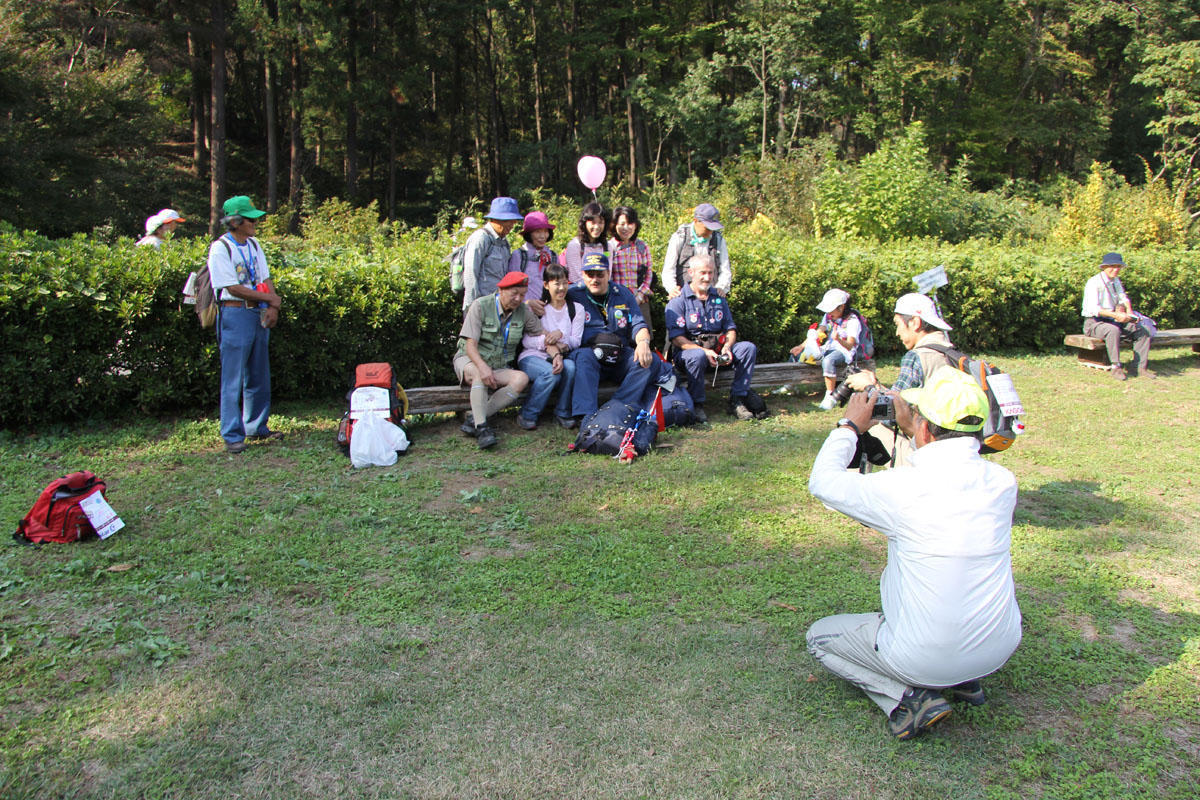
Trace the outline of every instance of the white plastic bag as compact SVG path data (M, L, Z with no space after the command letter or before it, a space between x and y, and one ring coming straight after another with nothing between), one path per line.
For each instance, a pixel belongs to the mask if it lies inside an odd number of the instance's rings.
M350 456L352 465L356 468L368 466L390 466L397 461L397 449L388 447L390 434L384 426L396 427L395 426L373 414L365 414L354 426L351 437Z

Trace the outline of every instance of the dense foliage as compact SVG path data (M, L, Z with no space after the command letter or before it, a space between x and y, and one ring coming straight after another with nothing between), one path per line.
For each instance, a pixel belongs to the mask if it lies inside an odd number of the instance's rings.
M160 251L81 237L57 241L9 230L0 236L0 333L6 345L0 359L0 420L5 428L20 422L117 414L136 409L151 412L214 407L219 366L214 332L201 330L190 308L180 305L180 290L189 271L205 261L208 243L200 239L171 241ZM842 286L875 327L880 352L894 355L900 346L892 334L891 306L896 296L912 289L911 275L944 263L951 282L939 295L960 345L974 349L1020 348L1057 349L1064 334L1079 329L1078 304L1083 281L1096 270L1099 249L1013 248L974 240L956 245L917 239L878 244L864 240L813 240L761 217L747 225L729 227L730 248L735 269L733 308L743 334L757 342L762 362L780 360L817 315L814 305L828 287ZM274 396L338 401L355 363L385 359L397 365L402 383L410 386L452 383L451 361L460 317L441 259L454 243L431 229L390 230L371 225L368 209L340 240L319 215L306 224L313 240L283 238L264 242L285 303L283 320L271 337ZM1193 288L1200 252L1147 249L1124 254L1132 265L1123 277L1136 305L1168 327L1200 325L1200 300ZM653 214L642 234L659 259L681 212ZM562 229L574 227L564 214L556 217Z
M674 3L541 0L478 3L461 0L227 0L198 4L121 0L99 4L75 0L0 0L0 218L57 237L107 224L129 236L152 210L168 205L201 222L209 216L210 196L249 193L275 211L338 196L359 207L375 200L383 217L429 224L447 199L532 191L579 192L573 165L584 152L605 157L618 193L716 176L741 182L755 207L786 202L791 220L810 225L814 180L837 160L854 164L914 122L921 122L933 167L957 187L1002 191L1003 197L1043 198L1061 179L1080 180L1095 160L1140 184L1147 163L1183 209L1194 210L1198 132L1200 0L1001 2L997 0L825 0L683 0ZM898 231L897 219L840 218L846 195L828 186L825 230ZM946 210L927 209L916 233L940 236ZM1012 209L989 197L983 203L983 232Z

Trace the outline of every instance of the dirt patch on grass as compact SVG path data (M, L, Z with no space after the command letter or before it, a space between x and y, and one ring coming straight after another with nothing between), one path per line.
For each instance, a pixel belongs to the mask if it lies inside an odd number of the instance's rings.
M534 545L526 542L512 542L511 546L506 548L486 547L482 546L472 547L460 551L460 555L465 561L472 562L480 561L491 558L500 559L505 559L523 556L533 549Z

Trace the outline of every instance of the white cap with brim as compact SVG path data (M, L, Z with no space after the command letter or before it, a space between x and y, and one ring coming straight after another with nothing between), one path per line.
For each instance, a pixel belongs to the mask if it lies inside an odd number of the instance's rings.
M904 316L916 316L933 327L943 331L949 331L953 328L942 319L929 296L917 293L910 293L902 296L896 302L894 313Z
M828 313L849 301L849 294L843 290L835 288L827 291L815 308L824 313Z

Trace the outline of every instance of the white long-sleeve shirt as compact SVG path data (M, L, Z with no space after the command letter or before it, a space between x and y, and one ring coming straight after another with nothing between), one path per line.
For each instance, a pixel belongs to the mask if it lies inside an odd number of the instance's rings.
M913 452L911 465L865 475L845 469L855 450L856 437L848 428L832 431L815 459L809 485L811 493L827 505L885 534L888 540L888 559L879 584L884 620L875 645L888 664L913 685L948 686L990 674L1005 663L1021 640L1021 616L1015 597L1010 555L1012 518L1017 496L1016 479L1008 469L980 458L975 439L956 438L928 443Z
M1100 310L1114 311L1122 304L1129 304L1129 299L1119 279L1114 277L1110 282L1102 270L1088 279L1085 287L1081 310L1081 316L1085 318L1098 316Z

